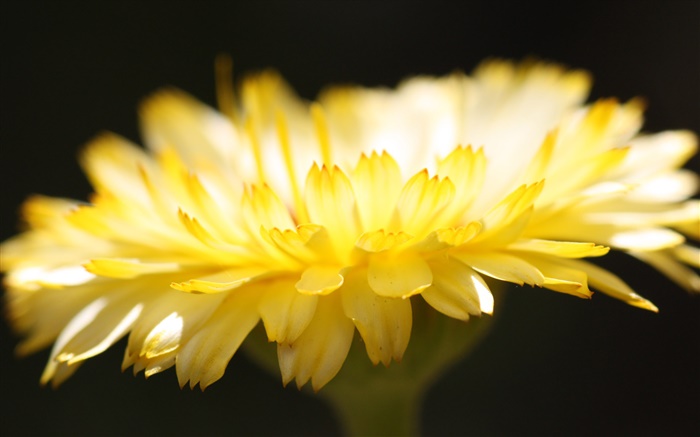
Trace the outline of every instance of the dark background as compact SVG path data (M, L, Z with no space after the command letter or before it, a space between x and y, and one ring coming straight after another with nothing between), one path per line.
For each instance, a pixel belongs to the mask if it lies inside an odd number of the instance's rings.
M213 59L219 51L232 54L237 72L273 67L279 69L304 98L312 98L325 83L340 82L390 86L412 74L444 74L456 69L471 70L482 58L495 56L519 59L532 54L593 72L595 80L592 96L647 97L649 104L645 131L688 128L700 133L700 1L630 1L558 3L521 2L413 3L278 3L154 2L82 3L56 2L3 2L0 8L1 26L0 137L1 239L14 234L18 207L28 194L39 193L83 199L91 191L75 160L76 151L97 132L107 129L138 140L136 106L143 97L165 84L179 87L209 103L214 104ZM662 310L657 314L639 310L598 294L590 302L538 289L513 289L499 309L500 321L486 342L431 390L424 406L423 431L430 435L687 435L700 433L700 298L691 297L655 272L619 254L604 261ZM268 375L237 354L223 379L204 392L179 389L172 369L147 381L119 371L124 343L89 361L58 391L37 386L47 351L18 361L11 354L16 341L3 322L0 361L1 428L3 435L331 435L340 433L330 410L319 399L291 388L283 389L279 379Z

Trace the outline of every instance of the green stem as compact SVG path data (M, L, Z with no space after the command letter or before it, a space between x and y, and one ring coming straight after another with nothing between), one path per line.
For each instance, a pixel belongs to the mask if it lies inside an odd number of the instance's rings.
M381 365L373 366L367 357L364 345L358 335L355 340L343 369L319 394L323 396L335 407L348 437L363 436L420 436L421 405L426 392L445 369L472 351L490 328L492 320L489 316L473 319L466 323L452 319L439 314L419 300L414 305L414 324L411 342L401 363L393 363L387 368Z
M418 436L420 428L420 402L422 398L422 390L413 385L395 381L376 384L368 384L358 381L354 388L345 384L341 390L328 388L323 394L337 412L343 429L348 436Z
M493 322L491 316L475 317L467 323L449 318L436 312L419 298L413 302L413 326L410 344L401 363L394 362L387 368L381 365L374 366L368 358L360 335L356 336L343 368L333 380L318 393L335 408L347 437L366 436L420 436L421 406L424 395L433 383L447 368L473 351L489 330ZM260 338L247 342L246 350L253 359L274 373L279 374L273 348L263 348L264 334L260 328L257 333Z

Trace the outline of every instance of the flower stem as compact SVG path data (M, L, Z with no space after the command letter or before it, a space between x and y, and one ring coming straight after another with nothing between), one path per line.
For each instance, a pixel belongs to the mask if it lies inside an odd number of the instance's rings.
M489 329L493 319L487 316L473 319L466 323L442 316L422 302L414 304L414 327L410 346L407 350L401 363L393 363L387 368L381 365L375 366L368 360L361 338L356 338L343 369L319 394L327 399L335 408L348 437L363 436L420 436L421 406L424 395L444 370L473 350Z
M420 436L421 406L425 393L446 369L473 351L492 326L493 320L490 316L474 317L467 323L447 317L439 313L417 298L413 303L413 326L410 344L400 363L395 362L386 367L372 364L368 358L361 337L357 335L343 367L336 377L317 394L330 402L337 414L347 437L366 436ZM263 330L259 329L257 333L260 338L246 342L248 355L272 373L279 374L274 348L266 347Z
M420 402L423 396L422 389L404 381L390 381L367 383L358 381L354 386L348 385L343 385L342 389L332 389L328 388L322 393L335 409L339 417L343 429L348 436L419 436L420 424Z

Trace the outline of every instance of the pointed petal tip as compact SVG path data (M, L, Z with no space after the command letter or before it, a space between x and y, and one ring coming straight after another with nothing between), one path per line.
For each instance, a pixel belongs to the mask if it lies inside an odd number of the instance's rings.
M651 302L647 300L640 297L640 300L637 300L628 302L629 304L639 308L647 310L656 313L660 312L659 311L658 307L657 307Z

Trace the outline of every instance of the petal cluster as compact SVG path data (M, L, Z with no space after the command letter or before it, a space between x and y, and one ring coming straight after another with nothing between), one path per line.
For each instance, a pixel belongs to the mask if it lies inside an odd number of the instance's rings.
M262 321L269 341L276 343L282 380L319 389L339 372L357 330L373 364L400 361L412 335L412 299L423 299L438 312L462 320L493 311L494 300L485 277L590 298L593 288L640 308L658 310L612 273L582 259L605 255L611 248L623 250L649 263L689 290L700 290L698 250L685 242L685 234L698 239L700 204L691 198L698 188L698 175L680 168L698 147L695 135L683 131L639 136L643 109L638 101L623 103L610 99L583 106L590 82L588 74L545 63L486 61L470 76L458 73L442 78L419 77L407 80L393 90L343 87L329 88L312 103L299 99L277 74L268 71L246 78L235 94L229 82L219 80L219 112L176 90L163 90L144 102L140 113L146 150L114 134L101 134L82 152L81 163L96 192L85 202L35 196L25 203L23 215L28 230L2 244L2 261L11 323L25 337L18 352L29 353L54 343L42 381L59 385L84 362L128 335L123 366L150 376L175 365L180 384L204 388L222 377L227 364L252 329Z

